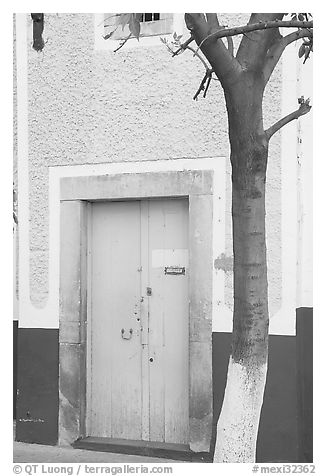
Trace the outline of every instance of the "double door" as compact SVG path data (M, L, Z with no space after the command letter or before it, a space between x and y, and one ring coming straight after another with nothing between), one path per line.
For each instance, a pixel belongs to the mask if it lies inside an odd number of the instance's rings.
M90 255L88 264L89 272L88 300L89 304L87 367L87 434L91 436L135 440L188 444L189 440L189 359L188 236L188 201L184 199L149 200L93 203L91 209L89 244Z

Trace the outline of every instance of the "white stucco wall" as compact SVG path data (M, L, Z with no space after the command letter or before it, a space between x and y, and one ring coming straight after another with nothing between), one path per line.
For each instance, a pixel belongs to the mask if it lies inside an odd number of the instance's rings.
M96 30L93 14L46 14L44 29L45 48L39 54L30 47L32 40L32 20L26 14L27 34L27 84L26 123L29 197L30 289L25 292L30 293L32 305L42 310L48 301L49 275L49 171L66 166L113 164L149 161L166 161L167 171L175 159L186 159L228 156L229 150L225 106L221 86L214 80L207 96L196 101L192 99L203 76L202 64L188 52L177 58L172 58L163 45L122 49L117 53L95 47ZM281 133L274 136L270 145L267 186L267 232L270 309L271 317L282 308L282 179ZM282 107L282 65L280 64L267 87L264 104L264 119L266 128L280 118ZM232 254L230 200L230 167L227 163L225 198L225 252L228 257ZM231 313L232 307L232 269L226 272L224 299ZM221 18L224 24L243 24L246 20L246 14ZM214 320L214 330L228 330L231 322L219 322L217 313ZM46 326L46 316L42 316L39 326Z

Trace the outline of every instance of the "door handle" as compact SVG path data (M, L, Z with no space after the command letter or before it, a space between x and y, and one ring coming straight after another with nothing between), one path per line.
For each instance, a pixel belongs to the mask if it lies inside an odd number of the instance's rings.
M132 338L133 329L131 328L130 327L129 332L127 336L125 333L126 332L124 328L122 328L121 331L121 335L122 339L129 340Z

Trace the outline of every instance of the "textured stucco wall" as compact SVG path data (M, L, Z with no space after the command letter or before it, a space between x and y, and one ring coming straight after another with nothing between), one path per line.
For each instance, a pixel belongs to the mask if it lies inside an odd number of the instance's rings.
M30 247L31 299L34 304L41 307L46 301L48 286L48 167L58 165L168 159L184 157L227 156L229 151L225 105L221 87L217 81L213 81L206 99L192 100L203 75L202 64L188 52L177 58L172 58L163 45L132 49L122 49L117 53L94 49L94 14L46 14L44 30L45 47L40 54L30 48L28 52L28 100L30 203ZM277 135L271 142L268 172L267 201L267 230L268 234L270 311L272 315L280 305L280 207L281 203L280 184L280 140ZM266 127L280 117L281 85L280 68L278 68L267 87L264 104ZM232 255L230 203L230 189L228 185L226 226L227 254ZM241 24L248 19L246 15L224 16L220 22L235 25ZM232 271L227 273L226 300L232 308ZM28 19L30 34L32 30L32 21ZM227 181L230 186L230 168Z
M17 79L16 58L16 22L15 15L13 15L13 180L14 186L17 190Z
M17 200L18 182L17 157L17 80L16 57L16 18L14 13L13 18L13 188L16 193L16 198ZM17 294L14 297L14 310L13 314L14 320L18 318L17 302L16 298L18 297L18 262L19 258L18 235L18 228L13 222L14 232L13 240L14 282L14 292Z

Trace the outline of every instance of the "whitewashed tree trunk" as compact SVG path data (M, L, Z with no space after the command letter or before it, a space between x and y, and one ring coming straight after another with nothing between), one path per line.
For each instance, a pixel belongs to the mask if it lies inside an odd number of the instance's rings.
M257 435L266 379L268 350L268 331L269 325L265 217L265 192L269 142L273 134L290 121L308 112L310 108L308 100L302 103L298 110L282 119L265 131L263 121L263 102L265 87L285 47L300 37L312 37L312 32L303 28L293 35L281 36L278 28L264 28L243 36L235 55L232 42L228 41L228 47L218 36L222 29L216 13L185 13L185 20L192 37L208 61L220 82L224 92L228 117L228 129L231 153L230 157L232 168L232 213L234 276L233 286L234 298L232 344L224 401L217 427L217 438L214 462L255 462ZM248 25L260 24L282 20L285 13L252 13ZM205 96L209 83L205 82L209 75L207 70L201 86Z
M232 356L229 361L226 389L222 408L219 420L217 426L217 435L214 459L214 463L251 463L255 462L256 456L256 445L259 422L265 387L267 368L267 363L257 368L248 368L240 364L233 361Z

